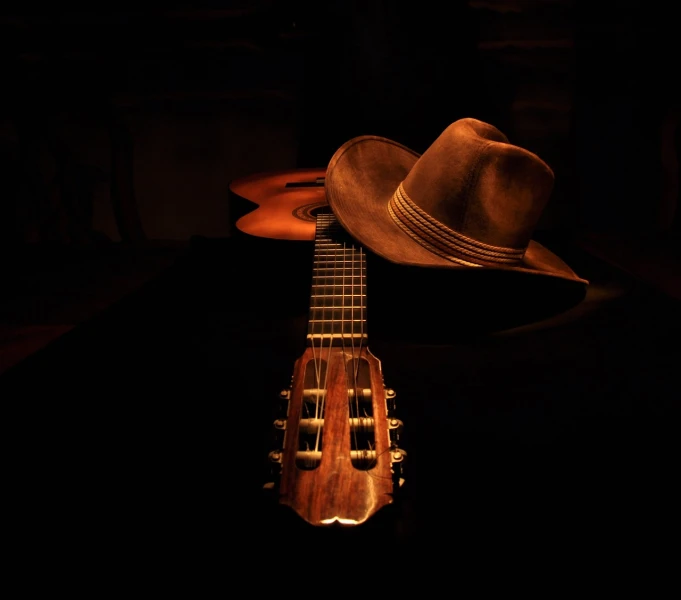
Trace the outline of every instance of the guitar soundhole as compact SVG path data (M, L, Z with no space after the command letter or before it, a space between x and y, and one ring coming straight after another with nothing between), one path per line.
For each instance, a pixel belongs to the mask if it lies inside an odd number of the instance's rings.
M328 204L324 203L317 203L312 205L309 211L309 214L316 219L317 215L324 213L329 212Z
M350 424L350 434L351 456L353 467L360 470L368 470L376 466L375 435L373 403L371 388L370 365L366 359L353 359L347 363L348 389Z
M303 401L298 433L298 450L296 456L296 466L303 470L314 470L319 466L321 459L323 436L323 424L326 395L326 381L327 363L324 359L307 362L304 381Z
M322 209L328 209L328 205L324 202L316 202L297 207L291 214L298 220L310 222L315 222L318 213L322 212Z

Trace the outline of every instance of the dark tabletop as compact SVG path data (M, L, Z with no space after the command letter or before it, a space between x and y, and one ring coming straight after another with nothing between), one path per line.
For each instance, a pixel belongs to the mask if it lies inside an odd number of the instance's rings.
M554 248L590 284L587 289L535 276L408 271L369 255L369 347L382 363L386 385L397 390L397 410L406 427L401 444L408 452L405 481L397 502L362 526L348 530L321 530L308 527L264 493L274 400L279 390L290 382L293 364L304 348L312 246L302 242L270 242L248 239L209 240L196 238L190 251L163 275L6 373L1 384L14 446L12 457L20 482L17 492L48 552L60 553L66 539L85 563L138 561L219 564L227 551L258 561L332 547L350 547L396 555L438 546L454 554L514 556L529 544L537 555L580 545L581 553L628 546L651 531L671 531L677 469L674 456L679 412L680 306L556 239Z

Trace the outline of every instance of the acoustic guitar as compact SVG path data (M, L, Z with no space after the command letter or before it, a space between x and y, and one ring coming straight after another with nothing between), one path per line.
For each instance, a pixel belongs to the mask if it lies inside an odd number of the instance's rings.
M265 486L277 492L278 502L291 508L308 523L317 526L339 525L352 526L363 523L383 507L393 502L394 494L403 482L403 464L406 454L398 445L402 424L395 414L395 392L384 385L381 363L369 350L367 331L367 275L365 251L346 234L337 222L325 199L323 169L302 169L256 175L232 182L231 191L259 206L236 222L237 229L248 235L280 239L313 241L310 304L305 351L295 362L290 386L280 393L280 412L274 422L276 444L269 456L274 481Z

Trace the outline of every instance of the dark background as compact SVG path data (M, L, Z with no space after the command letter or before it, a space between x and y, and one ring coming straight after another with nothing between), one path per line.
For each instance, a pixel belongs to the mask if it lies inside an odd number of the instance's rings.
M24 435L14 461L29 490L22 500L49 556L74 543L91 568L170 561L220 564L228 548L255 560L285 551L290 534L308 551L345 538L372 548L387 539L401 551L446 542L445 556L511 556L523 545L564 551L576 543L595 560L600 548L635 547L632 540L673 529L667 468L678 414L679 166L678 30L670 11L662 2L599 3L564 0L394 3L371 1L166 3L161 11L105 2L89 12L63 2L49 10L5 4L0 17L3 94L0 100L0 242L3 248L0 337L5 399L22 414L7 424ZM273 513L259 494L269 412L262 400L287 381L304 333L308 250L237 241L228 182L255 172L298 167L324 167L337 147L355 135L383 134L422 153L450 122L469 116L487 121L552 165L557 186L535 234L592 283L584 299L575 290L535 289L532 282L446 281L472 296L456 300L473 312L457 321L453 295L431 281L425 300L431 314L447 315L449 331L466 331L436 346L402 338L385 323L406 315L386 310L373 347L403 401L413 473L406 504L355 539L309 532ZM504 296L508 313L523 314L528 327L519 334L483 337ZM542 321L553 309L559 320Z
M59 241L81 243L87 238L185 240L195 234L218 237L230 234L226 190L229 180L257 171L298 166L323 168L337 147L354 135L381 134L422 152L449 123L468 115L496 124L513 141L538 153L556 170L557 192L544 217L543 227L646 231L671 227L677 195L674 134L678 127L678 95L673 64L678 48L672 17L662 2L602 3L520 0L505 2L392 3L374 2L241 2L204 4L199 7L170 2L163 10L144 10L118 3L104 3L88 12L63 3L49 11L18 7L2 9L4 93L2 99L3 178L7 186L2 207L3 241Z

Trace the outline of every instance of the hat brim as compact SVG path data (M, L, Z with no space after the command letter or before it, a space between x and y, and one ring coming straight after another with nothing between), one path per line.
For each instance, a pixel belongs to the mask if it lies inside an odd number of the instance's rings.
M555 277L586 284L562 259L536 241L531 240L522 261L514 265L490 265L470 266L446 259L429 251L406 234L393 220L389 213L388 204L395 191L413 167L420 155L407 147L386 138L375 136L361 136L349 140L335 152L327 168L325 183L327 201L340 224L362 246L390 262L409 266L454 269L473 269L480 268L509 271L515 271ZM461 261L470 262L470 257L460 255Z

